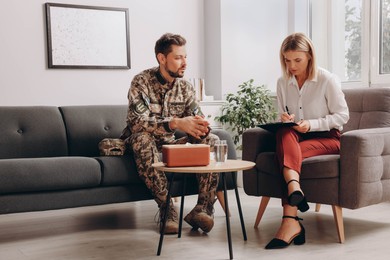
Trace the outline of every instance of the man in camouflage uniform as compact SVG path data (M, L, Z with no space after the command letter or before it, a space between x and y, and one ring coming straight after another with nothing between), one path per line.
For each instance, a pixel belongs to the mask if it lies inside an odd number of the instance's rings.
M166 209L168 210L165 233L173 234L178 232L178 216L171 202L169 210L165 207L167 195L167 179L164 173L154 169L151 165L159 160L159 154L163 144L184 144L188 142L195 143L210 144L211 150L218 137L208 132L210 129L197 103L194 88L188 81L182 79L186 68L186 41L182 36L166 33L155 44L155 53L159 66L154 68L148 69L140 73L133 78L128 95L129 103L127 118L127 126L123 131L121 138L132 148L139 174L154 197L160 209L160 225ZM209 232L214 225L213 216L213 206L215 199L219 175L215 173L196 174L199 184L199 193L197 203L194 209L183 219L195 229L201 228L205 232ZM175 130L180 130L188 134L184 137L176 140L174 134Z

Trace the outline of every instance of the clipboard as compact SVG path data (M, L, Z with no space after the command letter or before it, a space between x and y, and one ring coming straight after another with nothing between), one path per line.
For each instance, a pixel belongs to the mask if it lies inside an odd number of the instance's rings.
M260 124L256 126L259 127L274 133L280 128L285 127L289 127L296 126L298 125L294 122L273 122L275 123L272 123Z

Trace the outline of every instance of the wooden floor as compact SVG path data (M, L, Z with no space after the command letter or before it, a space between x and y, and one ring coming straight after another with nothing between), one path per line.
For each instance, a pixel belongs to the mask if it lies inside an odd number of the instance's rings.
M224 213L219 204L216 204L215 227L209 234L191 231L188 225L184 223L182 238L170 235L165 238L161 256L156 256L159 237L154 219L157 207L153 201L138 202L41 212L0 215L0 260L86 259L154 259L158 260L169 259L229 259ZM329 260L344 259L356 260L365 259L389 259L390 251L390 202L355 210L344 210L344 219L346 240L345 244L339 244L330 206L323 205L320 213L315 213L313 203L310 210L299 216L304 218L303 224L307 231L306 244L299 246L292 245L282 250L265 250L264 246L272 238L278 227L281 219L280 201L272 198L259 228L254 230L253 226L260 198L247 196L240 188L240 193L248 239L243 241L234 192L229 192L234 259L300 259L325 259ZM196 196L186 197L185 212L190 211L196 201Z

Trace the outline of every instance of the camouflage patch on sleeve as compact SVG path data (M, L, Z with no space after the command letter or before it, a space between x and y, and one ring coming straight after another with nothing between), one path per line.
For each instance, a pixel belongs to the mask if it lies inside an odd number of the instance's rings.
M137 114L144 114L148 109L148 108L143 101L144 100L140 100L134 104L134 109Z

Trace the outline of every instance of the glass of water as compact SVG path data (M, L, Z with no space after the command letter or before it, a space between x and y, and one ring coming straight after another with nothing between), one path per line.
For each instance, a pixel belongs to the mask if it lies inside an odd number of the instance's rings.
M225 140L217 140L214 147L215 158L216 162L225 162L227 159L227 154L228 150L227 141Z

